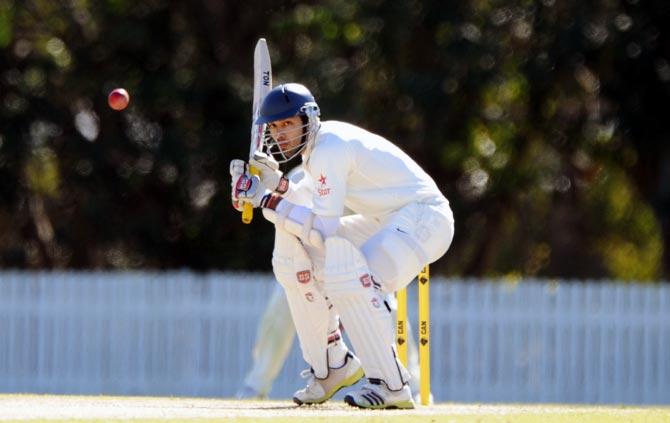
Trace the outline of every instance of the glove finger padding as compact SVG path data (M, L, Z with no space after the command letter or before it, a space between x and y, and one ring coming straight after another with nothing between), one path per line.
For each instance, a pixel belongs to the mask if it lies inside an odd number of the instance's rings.
M251 164L258 167L266 167L272 170L279 170L279 164L273 157L266 154L262 152L255 152L253 156L250 160Z
M230 174L233 180L234 181L235 181L243 174L247 171L247 163L242 160L238 159L235 159L230 161Z
M283 173L279 170L279 164L275 159L262 152L256 152L250 160L249 164L258 170L260 175L260 180L265 188L271 191L277 191L284 194L288 188L288 179L284 178Z
M235 198L241 203L246 202L251 203L254 208L262 206L264 201L263 202L265 196L271 193L263 187L258 176L252 175L245 173L237 181L234 190Z
M237 187L240 181L240 179L247 171L247 163L239 159L231 160L229 169L231 177L231 198L232 206L238 211L243 212L243 205L238 198Z

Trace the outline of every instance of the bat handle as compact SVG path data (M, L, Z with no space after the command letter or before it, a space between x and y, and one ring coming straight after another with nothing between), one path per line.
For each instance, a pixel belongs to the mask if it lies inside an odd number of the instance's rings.
M250 224L253 218L253 207L249 202L245 202L243 206L242 217L242 222L246 224ZM253 166L249 166L249 171L251 175L259 175L259 170Z

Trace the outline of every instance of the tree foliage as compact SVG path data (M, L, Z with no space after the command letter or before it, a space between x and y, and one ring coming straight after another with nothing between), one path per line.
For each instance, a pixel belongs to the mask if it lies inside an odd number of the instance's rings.
M667 277L670 267L670 150L666 123L670 82L669 6L661 0L470 1L462 2L369 0L365 1L279 2L253 0L242 3L201 0L189 2L109 0L101 1L0 0L0 265L21 268L168 268L268 270L273 239L270 224L259 219L246 227L229 204L228 161L246 155L251 111L252 50L257 37L268 38L277 82L301 81L315 92L326 119L349 120L394 140L430 172L451 202L456 216L456 238L448 255L433 266L436 272L458 275L511 275L652 280ZM131 92L131 107L120 113L106 107L106 94L117 86Z

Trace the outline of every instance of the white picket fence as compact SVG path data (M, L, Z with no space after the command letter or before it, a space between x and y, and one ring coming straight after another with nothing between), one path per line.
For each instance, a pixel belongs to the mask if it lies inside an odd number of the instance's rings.
M161 273L41 273L1 272L0 277L0 392L171 395L226 397L234 395L250 365L250 354L258 322L275 282L269 275L229 273L198 274L187 272ZM670 286L597 283L530 281L514 284L488 281L433 279L431 288L432 390L437 401L670 404ZM272 398L286 398L303 383L298 374L305 366L295 345L273 389ZM415 310L416 289L409 289L410 313Z

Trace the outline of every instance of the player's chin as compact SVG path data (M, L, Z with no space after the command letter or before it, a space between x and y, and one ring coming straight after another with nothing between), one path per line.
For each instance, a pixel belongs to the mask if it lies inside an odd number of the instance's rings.
M281 150L282 154L289 154L294 148L289 143L289 142L280 142L276 144L278 145L280 152Z
M284 150L284 148L281 152L286 161L289 161L293 159L296 155L298 150L294 147L292 148L288 148Z

